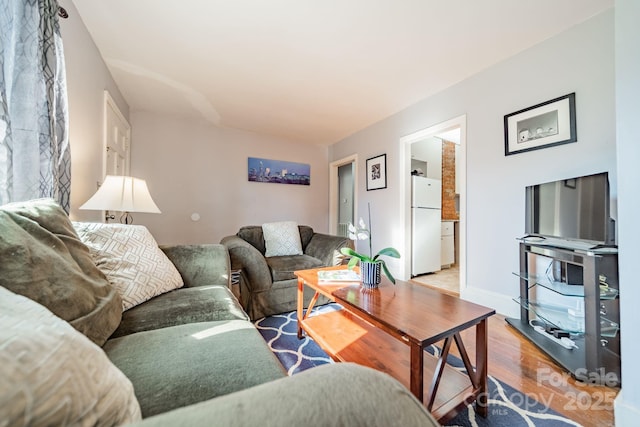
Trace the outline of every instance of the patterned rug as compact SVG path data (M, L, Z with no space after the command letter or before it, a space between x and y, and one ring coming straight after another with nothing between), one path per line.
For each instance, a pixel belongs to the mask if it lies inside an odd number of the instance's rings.
M489 413L486 419L476 414L472 404L445 425L448 426L497 427L534 426L553 427L580 426L578 423L563 417L529 396L489 376ZM290 376L322 364L334 363L330 358L314 341L307 337L298 341L296 311L284 314L271 316L259 320L254 323L274 353L282 363ZM341 308L336 304L330 304L314 309L311 316ZM449 356L448 363L460 370L464 370L462 362L454 356ZM426 350L433 354L438 354L439 348L432 346Z

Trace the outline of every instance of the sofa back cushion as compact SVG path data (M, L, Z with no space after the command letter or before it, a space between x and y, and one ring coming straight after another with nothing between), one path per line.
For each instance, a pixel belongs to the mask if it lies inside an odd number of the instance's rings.
M31 300L0 287L0 370L0 424L10 426L115 426L140 420L141 416L140 408L131 383L125 375L113 365L102 350L66 322L55 316L43 306Z
M262 226L256 226L253 225L249 226L242 226L236 235L249 243L264 255L266 252L266 248ZM297 225L300 233L300 238L303 251L305 250L314 234L313 228L303 225Z
M57 316L65 320L97 344L102 345L120 323L122 312L121 299L102 272L94 264L88 249L79 239L67 215L57 203L49 198L0 206L0 285L15 293L23 295L45 306Z

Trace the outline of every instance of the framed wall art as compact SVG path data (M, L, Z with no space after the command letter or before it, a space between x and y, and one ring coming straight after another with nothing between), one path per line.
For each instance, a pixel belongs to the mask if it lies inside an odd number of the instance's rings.
M370 158L366 160L366 175L367 173L366 181L367 191L379 189L383 189L387 187L386 158L386 153L378 156Z
M307 164L285 161L248 157L248 181L258 182L284 184L310 185L310 165Z
M509 155L570 143L577 141L576 127L575 92L510 114L504 116L505 155Z

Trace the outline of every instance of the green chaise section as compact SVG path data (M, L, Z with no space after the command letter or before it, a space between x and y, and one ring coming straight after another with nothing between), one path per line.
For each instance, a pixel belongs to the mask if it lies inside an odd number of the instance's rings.
M230 393L286 376L283 367L267 346L257 329L247 320L192 323L137 333L110 340L102 347L109 358L132 382L143 416L146 417Z
M227 320L249 320L247 315L229 289L229 258L226 248L219 244L205 244L201 245L177 245L160 247L175 266L184 281L184 287L163 294L123 312L121 322L116 331L111 335L112 339L133 333L196 322Z
M394 426L413 427L427 427L439 425L434 419L406 388L390 376L368 368L348 363L321 366L284 379L265 384L195 405L150 418L133 425L143 427L178 426L203 427L217 426L236 427L256 426L265 427L302 426L340 427L349 426L384 427Z

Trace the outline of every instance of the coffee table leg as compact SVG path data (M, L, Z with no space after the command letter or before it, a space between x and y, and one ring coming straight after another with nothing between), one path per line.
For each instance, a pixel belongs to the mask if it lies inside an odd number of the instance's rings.
M297 304L297 335L298 339L302 339L303 337L302 329L303 311L304 300L303 295L304 281L300 278L298 278Z
M423 389L424 351L421 345L414 343L410 343L410 363L411 367L410 382L410 390L415 397L421 402L423 402Z
M487 319L483 319L476 327L476 372L478 384L478 393L476 408L479 415L486 418L488 413L488 332L487 330L488 326Z

